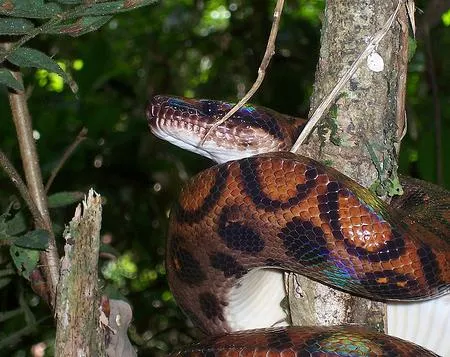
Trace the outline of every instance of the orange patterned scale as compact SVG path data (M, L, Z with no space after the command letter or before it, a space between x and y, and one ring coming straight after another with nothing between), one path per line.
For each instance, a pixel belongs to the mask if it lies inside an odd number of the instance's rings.
M306 123L264 108L245 105L226 122L213 131L203 146L199 145L201 139L198 134L210 128L213 122L224 115L233 105L221 101L197 100L158 96L149 104L147 114L152 132L159 137L220 162L236 160L205 170L188 182L172 212L167 247L167 276L176 301L196 325L208 334L216 336L173 356L283 357L330 356L434 356L434 354L410 343L388 336L349 327L316 327L256 330L219 336L234 329L231 306L236 302L229 297L255 269L266 268L294 271L339 289L376 300L421 300L450 292L450 196L448 192L433 185L405 177L400 178L406 193L388 205L367 190L337 171L308 158L285 153L255 154L289 149Z
M228 305L227 294L249 270L268 267L294 271L346 291L378 300L416 300L447 293L449 288L448 263L450 249L448 243L439 238L440 246L431 245L403 224L398 213L368 191L338 172L309 159L286 153L275 153L248 158L212 167L193 178L181 193L179 203L172 213L168 244L168 279L177 300L185 310L193 305L198 323L202 329L218 333L230 330L222 309Z

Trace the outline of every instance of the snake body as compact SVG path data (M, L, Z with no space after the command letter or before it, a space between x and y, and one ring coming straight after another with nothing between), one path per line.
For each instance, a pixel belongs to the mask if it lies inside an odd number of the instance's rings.
M369 331L358 327L336 326L334 327L306 327L274 328L236 332L230 334L211 337L180 352L173 354L174 357L229 357L233 356L246 357L330 357L385 356L418 356L423 357L436 356L435 354L417 345L412 344L401 339Z
M411 355L430 356L435 355L410 343L388 336L355 328L286 328L235 333L241 326L234 313L236 306L258 303L237 298L244 281L267 268L293 271L350 293L381 301L429 299L450 292L450 196L448 192L433 185L406 178L407 193L389 206L369 191L344 175L311 159L282 151L289 149L304 124L265 108L249 106L243 108L224 124L199 148L199 143L206 130L232 106L226 102L156 96L146 109L150 127L154 134L182 147L197 152L223 163L203 171L189 181L183 189L171 214L166 261L169 284L178 304L197 326L207 334L217 336L179 355L186 356L253 356L257 355L284 356L404 356Z

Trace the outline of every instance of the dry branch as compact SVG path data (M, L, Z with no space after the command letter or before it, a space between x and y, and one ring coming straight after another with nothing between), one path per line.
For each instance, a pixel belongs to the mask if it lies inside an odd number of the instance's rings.
M213 125L205 134L200 143L200 145L203 145L206 139L212 131L227 120L243 106L254 94L258 89L262 83L264 79L266 71L271 59L275 52L275 42L277 35L279 27L280 20L284 4L284 0L277 0L273 15L273 21L265 52L259 68L257 78L251 88L237 104L231 108L229 112L225 114L222 118L215 123Z
M101 212L101 197L92 190L90 190L86 199L76 209L74 217L66 229L64 236L66 242L64 249L65 253L61 263L61 272L56 303L56 321L57 327L55 347L56 356L104 356L104 334L100 322L100 293L98 283L98 260L100 244Z

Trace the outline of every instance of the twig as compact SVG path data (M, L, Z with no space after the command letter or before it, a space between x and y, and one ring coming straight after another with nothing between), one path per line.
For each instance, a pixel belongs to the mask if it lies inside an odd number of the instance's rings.
M35 221L36 227L47 230L49 234L48 248L41 256L44 271L44 275L48 286L50 299L50 305L54 307L55 296L59 273L59 259L50 217L47 204L47 200L43 184L36 147L34 139L30 114L28 110L25 93L9 90L8 95L13 119L16 129L25 176L29 193L32 199L40 213L42 220ZM12 71L13 75L18 82L22 83L22 77L20 71Z
M82 141L86 139L86 135L88 131L87 128L84 127L79 133L73 143L66 149L56 167L53 169L51 174L45 186L45 191L47 194L54 180L64 164L73 153L78 146Z
M31 213L35 222L40 222L41 225L43 225L44 221L42 216L39 210L35 204L31 196L26 185L17 171L2 150L0 150L0 165L8 176L19 192L30 210Z
M201 147L210 133L227 120L243 106L253 95L258 89L262 83L265 76L266 70L269 64L271 59L275 52L275 42L279 28L279 24L284 4L284 0L277 0L273 15L273 21L264 56L261 62L260 66L258 70L258 75L256 80L250 89L242 99L224 116L220 120L213 124L211 128L205 134L200 143Z
M290 151L296 153L301 145L312 131L317 123L332 104L343 87L356 71L359 67L364 59L375 50L379 43L385 36L391 27L398 14L401 6L405 0L399 0L396 9L383 26L374 36L363 52L358 57L349 69L340 79L329 95L325 98L315 111L307 123Z
M413 34L414 40L416 35L416 30L415 11L415 4L414 0L406 0L406 7L408 16Z
M17 309L4 312L0 312L0 322L3 322L8 320L9 319L14 318L19 315L23 314L23 308L19 308ZM11 274L13 275L16 273L14 272Z

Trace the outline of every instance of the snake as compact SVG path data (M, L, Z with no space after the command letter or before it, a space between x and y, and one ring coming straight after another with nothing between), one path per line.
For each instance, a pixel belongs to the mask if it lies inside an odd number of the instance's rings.
M417 301L435 298L450 293L450 193L441 187L408 177L401 177L404 193L388 203L340 172L315 160L288 152L307 122L264 107L245 105L201 141L213 124L232 108L233 104L222 101L157 95L152 98L146 108L146 115L151 132L161 139L214 160L217 164L197 174L185 184L170 214L166 252L167 279L176 302L194 324L208 336L205 340L172 355L179 356L437 356L433 352L407 341L356 326L310 327L288 327L276 324L277 317L260 309L259 298L264 293L268 297L274 270L295 272L345 292L379 301ZM258 295L252 295L246 285L266 291ZM253 328L252 320L264 320L263 328Z

